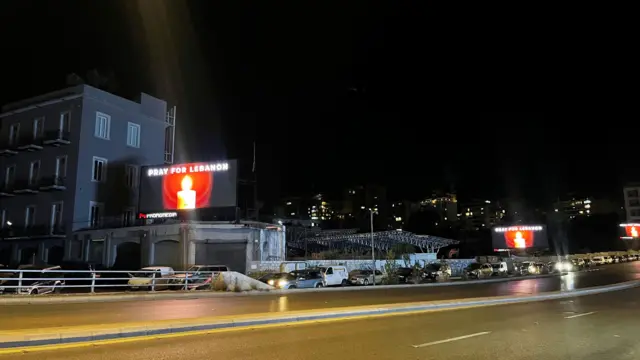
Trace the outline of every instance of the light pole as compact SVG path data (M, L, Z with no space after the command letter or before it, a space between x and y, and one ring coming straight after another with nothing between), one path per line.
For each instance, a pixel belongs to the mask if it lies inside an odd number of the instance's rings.
M373 220L374 210L370 208L369 210L370 212L370 220L371 240L372 261L372 266L373 286L376 286L375 275L376 266L375 259L374 236L374 226L373 228L374 223Z

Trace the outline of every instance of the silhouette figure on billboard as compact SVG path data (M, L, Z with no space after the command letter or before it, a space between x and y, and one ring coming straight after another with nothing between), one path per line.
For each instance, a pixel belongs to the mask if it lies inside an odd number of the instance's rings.
M526 241L523 236L522 232L518 231L515 235L514 244L516 248L525 248L526 246Z
M182 190L177 192L177 209L196 209L196 191L192 190L193 184L193 179L188 175L184 175L186 176L182 179L181 186Z

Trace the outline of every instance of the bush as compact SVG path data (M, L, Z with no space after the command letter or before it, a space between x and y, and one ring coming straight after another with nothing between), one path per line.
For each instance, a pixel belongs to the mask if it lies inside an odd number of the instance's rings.
M225 281L224 280L223 274L218 274L218 275L212 283L211 288L215 291L225 291L227 290L227 286Z

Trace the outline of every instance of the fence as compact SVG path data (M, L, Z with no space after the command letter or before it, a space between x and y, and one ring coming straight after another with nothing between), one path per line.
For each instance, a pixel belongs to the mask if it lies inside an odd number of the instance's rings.
M0 270L0 294L12 293L19 294L35 294L58 293L63 289L88 289L92 293L99 289L109 289L128 288L133 290L142 289L153 291L162 289L193 290L210 286L214 277L220 272L194 271L172 271L167 273L152 270L142 271L102 271L98 272L89 270L63 270L56 268L36 269Z

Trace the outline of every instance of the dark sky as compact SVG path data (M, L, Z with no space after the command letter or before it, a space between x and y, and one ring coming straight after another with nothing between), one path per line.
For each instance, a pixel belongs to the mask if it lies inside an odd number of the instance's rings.
M523 196L538 202L573 190L590 194L620 193L619 182L640 175L631 164L637 144L621 141L624 128L611 125L614 121L562 109L544 112L482 112L488 110L541 109L548 87L533 79L538 73L536 62L539 56L523 43L478 36L474 29L460 29L453 24L433 25L419 8L397 5L381 8L354 1L340 7L283 7L235 2L222 6L213 1L112 0L108 1L4 1L0 4L0 30L3 64L1 103L64 87L65 74L75 72L82 76L91 68L115 75L119 93L131 96L142 90L178 105L178 150L182 159L201 160L229 157L241 160L244 176L251 168L252 141L257 141L258 169L261 197L268 199L309 190L332 191L356 183L386 184L394 198L419 197L430 194L433 189L448 189L452 183L463 197Z

